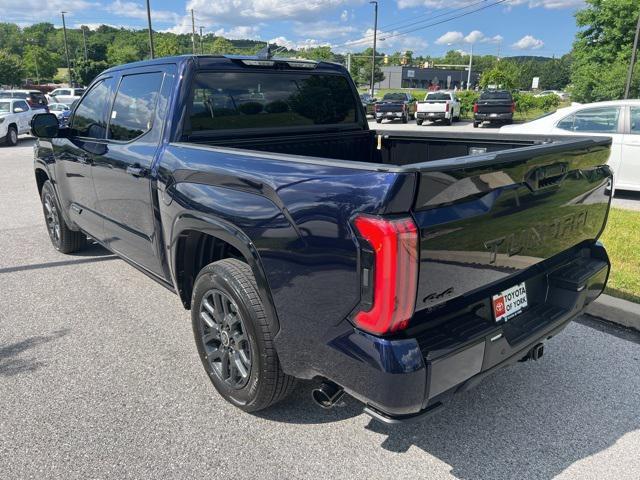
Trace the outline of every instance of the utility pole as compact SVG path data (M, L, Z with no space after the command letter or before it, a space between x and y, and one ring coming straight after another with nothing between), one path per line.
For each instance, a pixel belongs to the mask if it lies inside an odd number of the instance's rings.
M65 17L65 13L69 12L62 11L61 13L63 25L63 35L65 50L66 61L68 70L68 76L69 86L71 87L73 86L72 79L72 75L69 57L69 52L68 48L66 28Z
M468 70L467 89L468 90L470 89L470 85L472 69L473 51L473 43L471 43L471 47L469 63Z
M86 30L85 28L81 28L83 37L84 54L84 58L85 62L88 60L88 56L86 38Z
M625 90L624 99L628 99L629 97L632 80L634 68L636 62L638 45L640 34L640 11L639 13L638 20L635 35L632 53L630 62L628 72Z
M150 59L154 59L155 55L154 50L153 35L151 19L150 0L146 0L147 17L148 23L149 44L150 50Z
M371 95L374 96L375 74L375 66L376 52L377 30L378 6L378 1L374 0L369 2L369 3L374 5L374 27L373 44L372 61L371 84Z
M200 48L200 53L203 54L204 54L203 47L203 26L199 26L199 30Z
M192 47L193 53L195 56L196 52L195 35L195 26L194 11L195 10L191 9L192 30Z

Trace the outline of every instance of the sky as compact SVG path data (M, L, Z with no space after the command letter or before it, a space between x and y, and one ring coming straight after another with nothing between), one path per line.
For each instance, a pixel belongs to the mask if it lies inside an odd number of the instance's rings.
M409 50L416 54L439 56L452 49L481 54L559 56L569 51L576 31L574 12L585 5L583 0L378 0L378 49L386 53ZM190 9L194 10L195 24L205 32L236 39L246 38L267 41L291 48L331 45L336 52L356 52L372 46L373 20L373 6L366 0L151 0L153 30L188 34L191 30ZM0 0L0 21L17 23L22 26L45 21L61 26L60 11L66 10L67 26L78 27L83 24L93 28L101 24L132 28L146 28L146 12L144 0Z

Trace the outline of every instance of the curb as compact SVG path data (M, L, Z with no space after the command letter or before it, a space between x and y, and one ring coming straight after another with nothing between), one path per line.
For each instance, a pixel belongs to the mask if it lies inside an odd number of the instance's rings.
M640 304L635 303L608 295L603 294L586 308L586 313L594 317L629 328L640 331Z

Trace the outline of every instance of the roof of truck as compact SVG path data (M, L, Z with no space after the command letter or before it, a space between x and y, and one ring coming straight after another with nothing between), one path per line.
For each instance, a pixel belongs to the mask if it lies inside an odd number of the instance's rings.
M173 64L182 64L189 61L195 61L199 68L209 68L217 66L230 65L237 64L245 60L254 61L268 60L262 57L254 56L224 55L198 55L188 54L186 55L164 57L125 64L113 67L105 71L105 73L132 68L136 68L154 65ZM300 58L289 58L273 57L268 59L278 63L299 62L309 63L315 65L314 71L318 70L340 72L346 72L346 69L341 65L336 63L323 61L318 61Z

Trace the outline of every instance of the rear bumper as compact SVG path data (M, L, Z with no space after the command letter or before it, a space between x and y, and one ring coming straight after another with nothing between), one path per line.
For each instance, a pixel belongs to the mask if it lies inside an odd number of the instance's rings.
M388 112L376 112L374 113L376 118L380 118L384 119L385 118L390 119L397 118L401 118L406 115L404 111L390 111Z
M606 283L610 267L606 252L600 244L579 250L579 256L541 272L537 272L525 281L528 292L547 291L544 302L532 295L530 307L514 319L498 324L471 305L442 317L430 319L429 323L435 326L415 332L408 331L406 338L385 339L354 330L334 340L328 345L348 357L334 375L326 375L354 397L365 403L367 412L378 419L390 423L410 420L432 413L453 394L473 387L494 371L522 359L534 346L545 341L558 333L591 302L601 294ZM488 299L496 292L486 291Z
M507 121L513 119L513 115L512 111L507 113L475 113L473 118L477 121Z
M417 112L415 116L419 119L428 120L433 120L444 119L449 118L449 114L445 112Z

